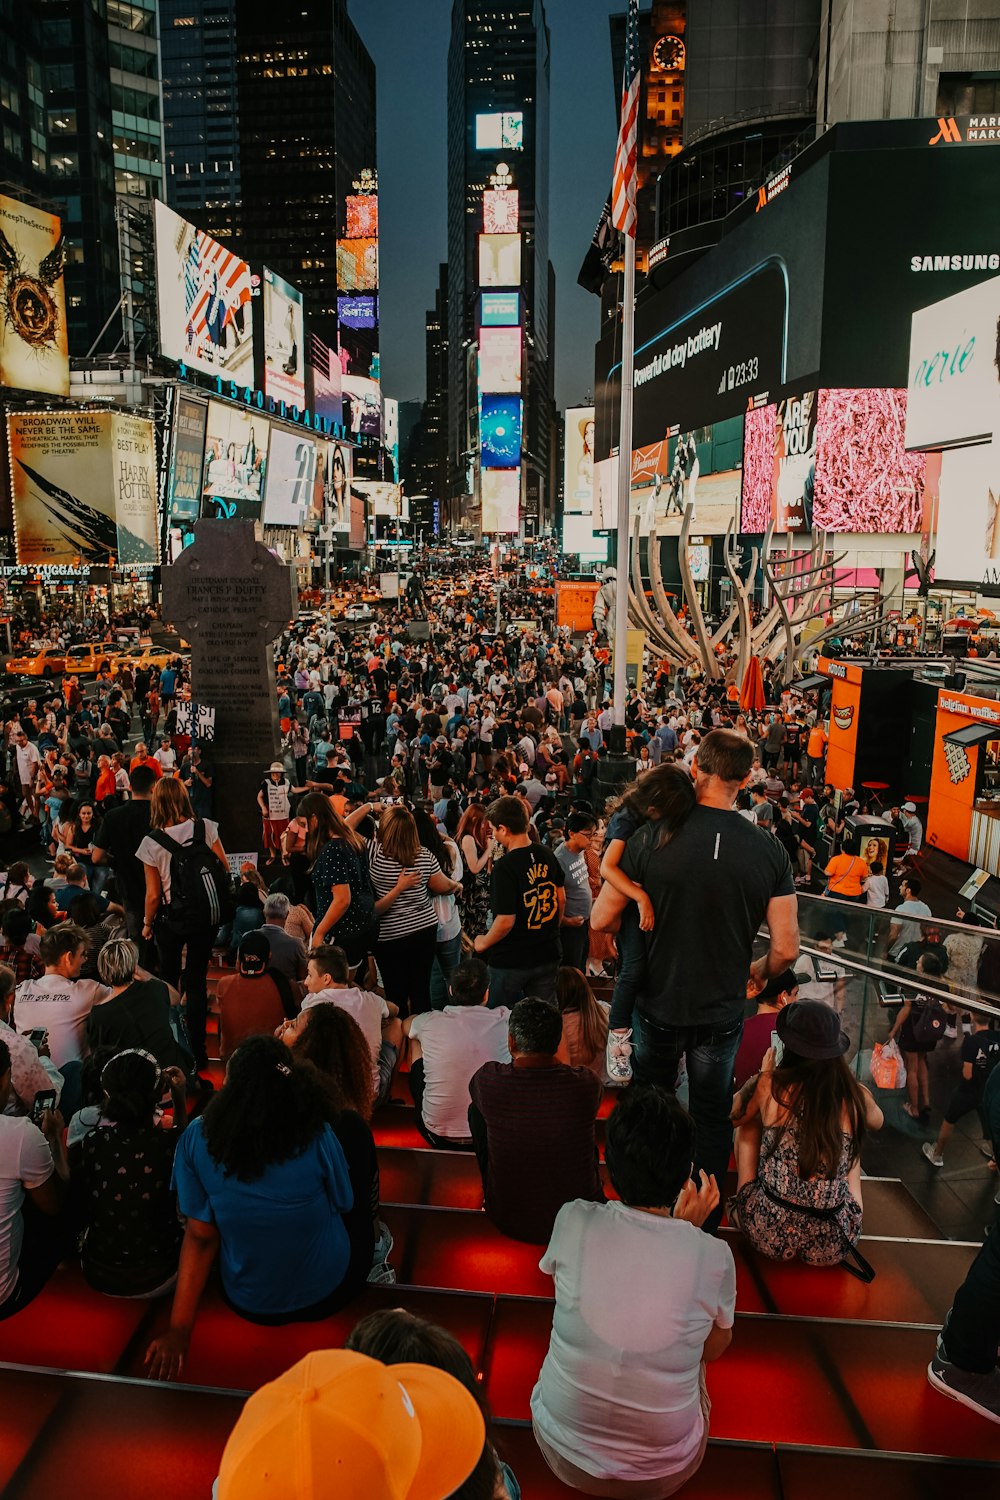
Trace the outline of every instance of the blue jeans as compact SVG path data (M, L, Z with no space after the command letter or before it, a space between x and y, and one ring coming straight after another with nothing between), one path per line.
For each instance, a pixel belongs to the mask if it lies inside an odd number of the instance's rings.
M450 1003L450 977L461 960L461 931L454 938L438 941L431 975L430 990L431 1005L433 1009L442 1009Z
M609 1023L610 1028L624 1029L631 1025L636 998L646 974L646 944L639 925L638 907L631 900L626 906L616 938L619 962L611 1004Z
M634 1082L658 1084L673 1094L681 1058L685 1055L689 1082L689 1109L696 1127L696 1166L715 1176L721 1194L733 1141L733 1128L729 1118L732 1105L734 1064L742 1033L743 1020L698 1026L671 1027L652 1022L638 1010L633 1013L632 1062ZM705 1228L713 1231L721 1218L722 1205L706 1222Z
M489 989L488 1008L511 1007L519 1000L527 996L556 1003L556 981L557 965L555 963L527 969L499 968L489 966Z

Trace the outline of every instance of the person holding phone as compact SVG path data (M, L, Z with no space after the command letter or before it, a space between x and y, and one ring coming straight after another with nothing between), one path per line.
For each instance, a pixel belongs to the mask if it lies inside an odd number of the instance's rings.
M61 1214L69 1171L62 1135L65 1122L54 1108L56 1093L51 1087L40 1093L30 1118L4 1114L11 1092L11 1055L5 1040L0 1040L0 1320L6 1319L29 1304L40 1291L72 1244L71 1229ZM31 1204L29 1213L24 1213L25 1203Z

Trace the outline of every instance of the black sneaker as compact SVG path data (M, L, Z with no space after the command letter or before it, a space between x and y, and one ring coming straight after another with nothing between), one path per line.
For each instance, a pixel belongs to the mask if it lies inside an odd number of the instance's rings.
M928 1366L927 1375L930 1384L941 1393L960 1403L990 1421L1000 1425L1000 1368L994 1368L990 1373L976 1373L963 1370L948 1361L943 1355L939 1341L938 1350Z

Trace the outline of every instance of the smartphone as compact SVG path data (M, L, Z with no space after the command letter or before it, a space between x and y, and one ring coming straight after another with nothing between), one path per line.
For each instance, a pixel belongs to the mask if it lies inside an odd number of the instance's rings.
M48 1110L55 1110L57 1092L53 1089L36 1092L31 1114L31 1119L34 1124L40 1125L43 1114Z
M780 1067L783 1059L783 1043L776 1030L772 1030L770 1037L770 1044L775 1054L775 1065Z
M34 1028L28 1034L28 1039L39 1053L46 1042L48 1033L46 1028Z

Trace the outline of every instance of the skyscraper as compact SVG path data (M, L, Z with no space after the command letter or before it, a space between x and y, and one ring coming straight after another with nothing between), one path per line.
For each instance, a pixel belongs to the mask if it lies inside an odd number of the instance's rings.
M341 352L347 377L378 379L375 67L349 17L346 0L300 0L286 8L266 0L161 0L161 18L168 203L179 212L235 248L255 266L265 265L301 290L312 331Z
M553 283L548 255L549 165L549 36L542 0L454 0L448 64L448 428L449 488L465 523L495 534L517 529L520 517L538 522L552 502L549 492L554 423L550 296ZM529 516L532 502L539 516Z

